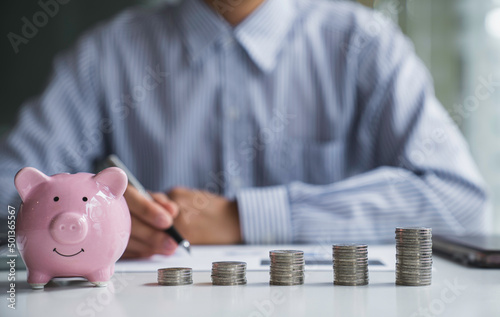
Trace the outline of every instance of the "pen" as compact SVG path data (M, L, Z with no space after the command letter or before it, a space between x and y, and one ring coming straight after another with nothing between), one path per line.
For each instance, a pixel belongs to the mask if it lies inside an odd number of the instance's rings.
M123 170L126 174L128 178L129 184L136 188L141 194L150 200L153 201L152 197L137 179L128 169L120 159L116 155L112 154L107 157L106 162L107 165L113 167L117 167ZM190 254L190 242L183 238L178 232L173 225L164 231L166 233L169 235L181 246Z

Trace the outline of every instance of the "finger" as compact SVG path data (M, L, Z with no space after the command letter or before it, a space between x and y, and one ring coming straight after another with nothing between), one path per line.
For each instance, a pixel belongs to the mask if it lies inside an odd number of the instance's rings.
M121 259L131 259L140 258L140 255L138 254L126 251L122 254Z
M146 244L131 237L127 246L126 253L136 255L136 257L149 257L156 253Z
M150 200L137 191L134 187L129 185L126 190L124 196L126 200L131 213L145 222L157 228L162 229L168 228L173 224L173 219L170 213L164 208L159 204L155 202Z
M177 217L179 213L179 207L175 202L171 200L163 193L150 193L154 200L169 212L173 218Z
M121 257L123 259L140 258L148 257L152 255L146 256L140 254L140 253L128 250L127 248Z
M155 253L162 254L170 254L176 249L177 245L175 241L163 231L152 227L139 219L135 217L132 217L132 230L131 237L136 240L147 246L147 249Z
M160 252L157 251L150 247L147 243L131 238L123 257L150 257L155 254L170 255L174 253L177 248L177 244L174 242L172 242L171 247Z
M190 194L191 190L185 187L172 187L167 193L167 197L171 200L175 202L177 202L185 197Z

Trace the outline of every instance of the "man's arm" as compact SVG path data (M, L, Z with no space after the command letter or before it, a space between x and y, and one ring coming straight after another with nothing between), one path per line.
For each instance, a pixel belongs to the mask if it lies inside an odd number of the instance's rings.
M363 160L368 160L373 168L337 183L319 186L299 182L268 188L242 189L237 196L243 240L248 243L275 243L336 241L347 240L382 242L394 240L394 227L411 225L428 226L441 233L462 233L466 231L478 231L484 229L486 197L484 186L462 136L435 97L430 77L406 39L391 25L382 24L378 34L359 31L355 49L349 50L355 60L352 69L357 72L357 106L359 121L356 138L360 143L350 145L358 148L362 144L371 144L358 150Z

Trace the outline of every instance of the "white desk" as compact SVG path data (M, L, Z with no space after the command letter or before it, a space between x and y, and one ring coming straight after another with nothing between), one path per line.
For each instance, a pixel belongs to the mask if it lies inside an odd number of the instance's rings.
M303 286L268 286L269 272L247 272L248 285L242 286L211 286L210 272L193 272L194 285L172 287L156 285L156 273L116 273L107 288L94 288L86 281L53 281L42 291L33 291L26 282L26 271L17 272L16 295L16 311L7 307L7 271L0 272L0 287L1 293L0 316L65 316L203 316L326 316L455 316L480 317L500 316L500 270L471 269L434 257L433 285L425 287L394 286L394 272L370 272L370 285L357 287L333 286L333 272L306 272L306 281Z

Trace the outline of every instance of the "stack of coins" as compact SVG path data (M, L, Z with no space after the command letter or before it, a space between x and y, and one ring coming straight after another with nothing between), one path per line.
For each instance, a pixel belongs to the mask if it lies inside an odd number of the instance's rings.
M430 285L432 273L432 237L431 228L413 227L407 228L396 228L396 285L419 286Z
M304 269L305 263L303 251L291 250L274 250L269 252L270 256L270 285L299 285L304 284Z
M213 285L243 285L247 283L246 276L246 262L228 261L221 262L212 262L212 274L211 276Z
M192 269L183 267L173 267L171 268L166 268L158 269L158 284L163 285L172 286L193 284L192 275Z
M368 285L368 256L367 245L361 244L337 244L333 246L333 257L334 279L334 285L345 285L347 286Z

